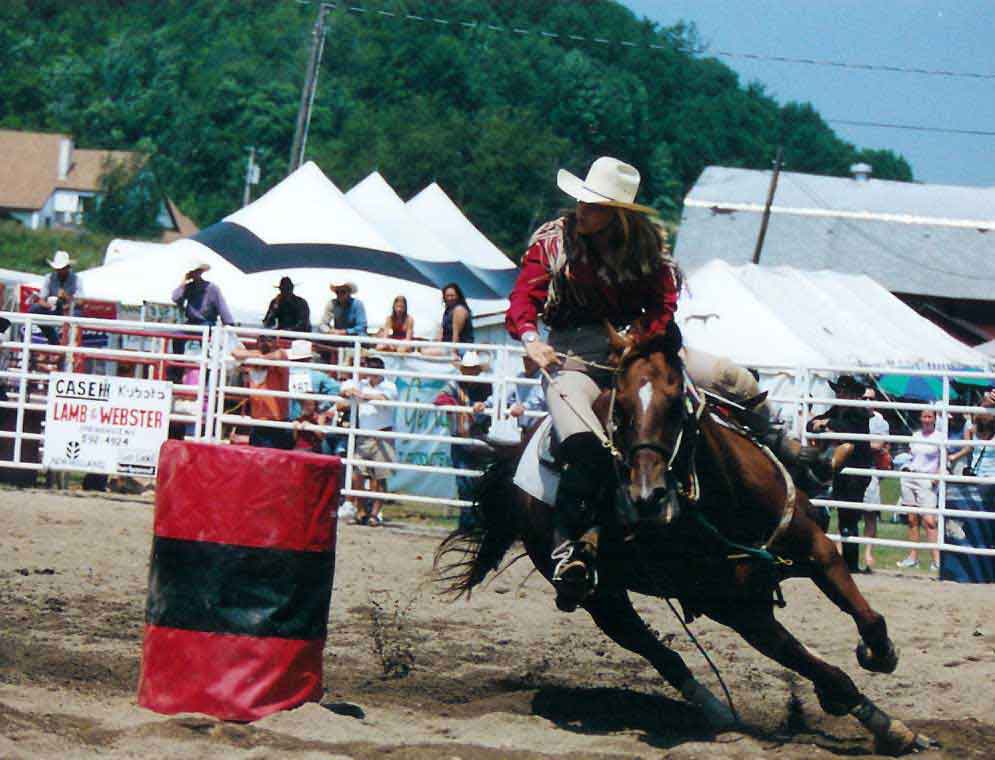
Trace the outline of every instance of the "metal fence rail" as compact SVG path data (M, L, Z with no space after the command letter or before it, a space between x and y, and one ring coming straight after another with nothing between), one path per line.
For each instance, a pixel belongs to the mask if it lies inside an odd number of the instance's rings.
M189 425L189 437L223 444L235 429L268 428L295 430L293 420L257 420L236 407L240 402L261 397L332 404L345 401L339 396L304 391L252 389L239 383L241 368L302 367L297 361L254 358L236 363L229 351L234 344L256 341L260 335L271 335L285 342L306 338L339 361L306 363L307 368L359 383L361 377L376 375L416 382L458 381L491 385L493 402L486 411L493 421L510 419L505 400L512 385L538 385L538 380L516 377L523 351L516 345L447 343L281 331L256 328L189 326L133 321L47 316L8 312L2 314L14 323L12 338L0 348L0 383L7 385L7 399L0 402L0 412L13 422L0 432L0 444L12 441L7 454L0 455L0 468L40 470L44 431L26 429L27 415L35 422L46 408L48 373L40 368L43 363L98 374L105 373L108 360L146 376L179 367L198 370L196 385L173 382L174 395L193 401L193 410L172 413L169 420ZM933 543L858 537L842 538L845 542L995 556L995 547L956 546L946 540L946 520L995 520L995 504L982 509L961 509L950 506L950 487L995 486L995 479L947 473L948 447L995 448L995 440L962 441L944 434L931 442L895 432L886 436L804 432L814 407L843 406L917 413L927 408L937 413L937 429L947 431L950 414L983 414L995 410L952 403L951 378L988 378L995 386L995 373L939 369L913 370L891 367L761 367L762 380L778 379L780 384L770 398L805 441L884 441L894 445L925 444L939 447L940 470L936 474L848 467L843 474L936 481L937 507L813 499L814 505L897 514L936 515L939 539ZM422 493L382 492L352 487L355 467L368 467L429 477L479 477L480 470L428 463L371 461L358 456L357 439L363 437L442 445L483 446L481 440L453 436L447 429L434 433L366 429L360 425L359 399L348 400L353 424L301 425L298 429L344 439L345 496L435 505L446 511L469 504L451 496L429 496ZM942 382L942 397L935 403L841 400L818 391L820 379L837 373L934 376ZM363 401L401 413L426 414L473 413L473 406L441 406L423 401L399 400ZM84 346L73 339L84 332L144 338L155 343L155 350ZM455 374L449 362L459 350L472 350L489 355L489 369L476 377ZM66 325L71 344L54 346L40 341L34 329L40 324ZM389 359L385 369L362 367L361 357L371 352ZM196 352L177 351L176 341L199 341ZM430 369L409 367L411 359L432 363ZM405 349L406 353L376 351L377 346ZM530 419L543 414L529 411Z

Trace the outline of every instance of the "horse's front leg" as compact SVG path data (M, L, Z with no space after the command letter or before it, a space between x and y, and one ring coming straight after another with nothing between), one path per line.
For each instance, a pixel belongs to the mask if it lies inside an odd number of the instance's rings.
M862 640L857 649L857 659L861 666L870 671L889 673L894 671L898 663L898 654L888 635L886 622L883 616L872 608L858 588L834 544L806 513L809 506L806 499L800 495L798 508L788 529L774 548L796 558L813 561L812 579L824 594L844 612L853 617Z
M874 735L877 751L893 755L897 755L927 747L931 744L927 738L916 734L900 721L893 719L862 694L846 673L814 655L777 621L769 604L759 604L728 609L710 610L705 614L734 630L759 651L782 665L798 673L813 683L821 706L828 713L834 715L853 715Z
M733 728L737 722L735 715L726 704L720 701L704 686L695 679L680 655L662 643L634 609L627 593L623 592L598 593L583 602L583 606L591 615L598 627L617 644L647 659L660 674L690 702L701 709L710 728L717 733Z

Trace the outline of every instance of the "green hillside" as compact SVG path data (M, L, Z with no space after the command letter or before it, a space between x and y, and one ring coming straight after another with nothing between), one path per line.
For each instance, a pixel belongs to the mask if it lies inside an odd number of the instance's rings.
M437 180L486 234L515 257L533 227L566 203L552 180L561 165L581 174L596 155L611 154L637 165L646 177L641 198L676 220L681 198L707 164L767 169L780 143L788 170L844 175L855 160L868 161L879 178L912 180L908 162L889 151L863 151L839 139L809 104L778 104L758 84L743 85L726 65L701 54L694 27L662 28L609 1L487 0L371 0L363 14L340 5L331 13L306 152L343 191L377 168L405 198ZM285 176L317 5L288 0L163 0L159 2L9 0L0 6L0 127L71 132L80 146L146 151L163 190L200 225L210 224L240 206L247 147L256 146L263 171L259 194ZM632 46L570 40L569 35L633 42ZM479 22L476 26L431 22L430 17ZM539 30L560 33L556 38L541 36ZM399 15L373 13L385 8Z

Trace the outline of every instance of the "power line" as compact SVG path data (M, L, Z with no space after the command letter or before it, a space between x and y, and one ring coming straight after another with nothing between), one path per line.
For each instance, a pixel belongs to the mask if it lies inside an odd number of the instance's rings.
M937 133L956 134L991 137L995 135L995 131L949 128L936 127L878 122L860 121L837 119L825 119L829 123L840 124L863 127L868 127L915 131Z
M322 2L323 6L330 9L339 8L358 15L363 14L445 26L451 26L551 39L560 39L579 42L588 42L600 45L613 45L626 48L641 48L655 50L671 50L666 45L613 39L498 25L490 23L419 15L410 13L368 8L344 3ZM828 59L802 58L718 50L711 53L719 57L848 69L853 70L986 80L995 80L995 73L959 71L832 60ZM295 0L299 4L313 4L315 0Z

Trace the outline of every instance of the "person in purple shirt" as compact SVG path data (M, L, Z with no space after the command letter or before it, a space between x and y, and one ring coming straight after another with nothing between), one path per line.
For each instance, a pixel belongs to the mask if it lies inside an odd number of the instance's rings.
M224 325L231 325L234 321L227 304L218 286L203 279L203 273L211 268L206 262L197 262L193 269L186 273L183 282L172 292L172 299L183 312L187 324L202 325L213 325L219 317Z

